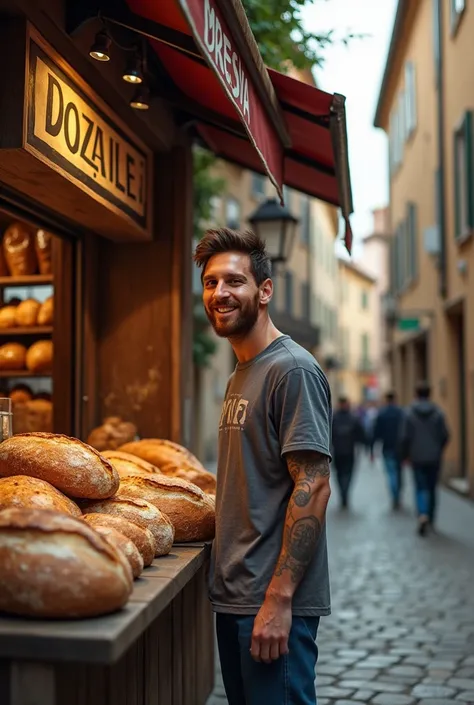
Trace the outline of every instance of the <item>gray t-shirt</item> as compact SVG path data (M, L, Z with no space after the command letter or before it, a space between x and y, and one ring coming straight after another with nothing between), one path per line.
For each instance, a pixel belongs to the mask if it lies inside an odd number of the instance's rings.
M284 455L293 450L314 450L330 456L331 402L329 385L323 372L313 356L285 335L278 338L250 362L237 365L229 381L220 421L216 505L216 537L213 544L210 578L210 599L215 612L250 615L258 612L275 569L281 546L287 506L294 487ZM293 614L299 616L322 616L330 613L330 598L325 525L313 558L293 598Z

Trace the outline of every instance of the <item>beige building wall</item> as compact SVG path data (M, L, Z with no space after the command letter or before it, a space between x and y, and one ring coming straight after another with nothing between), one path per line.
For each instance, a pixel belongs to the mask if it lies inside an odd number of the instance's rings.
M358 404L368 398L372 398L374 391L376 366L375 365L376 338L374 324L376 308L376 289L375 280L359 266L349 261L339 259L338 265L339 273L339 345L341 365L337 375L337 395L347 396L352 404Z
M442 43L443 73L437 84L436 67L437 45L434 40L434 2L421 0L417 3L403 3L403 21L386 68L387 81L379 101L377 122L389 135L392 155L394 147L393 119L401 96L406 87L405 65L411 61L416 71L416 126L410 135L405 135L401 160L390 176L390 211L391 229L395 235L410 202L416 204L416 272L408 286L397 288L396 304L400 318L418 317L420 330L412 332L393 331L393 368L396 385L403 402L411 402L415 381L426 376L432 385L434 399L445 411L453 436L446 453L445 478L457 479L456 486L474 495L474 324L474 258L472 237L474 230L473 134L474 86L472 79L474 64L472 41L474 30L474 7L472 3L456 3L452 0L443 3ZM440 162L438 143L438 84L442 89L442 107L444 115L443 152L445 163L445 192L437 191L437 172ZM440 204L445 205L446 282L445 291L441 289L439 239L441 232L438 227ZM471 216L459 239L456 235L456 198L462 198L462 192L471 209ZM455 136L468 112L472 118L470 127L464 134L466 142L457 149L464 178L456 178ZM458 16L451 11L463 4L465 9Z

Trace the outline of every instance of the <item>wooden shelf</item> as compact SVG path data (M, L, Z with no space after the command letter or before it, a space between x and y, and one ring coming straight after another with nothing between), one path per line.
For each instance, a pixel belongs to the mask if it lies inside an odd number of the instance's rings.
M0 328L0 336L5 337L14 337L18 335L47 335L52 334L53 330L52 326L35 327L24 327Z
M0 277L0 287L30 286L47 285L53 284L53 274L49 275L38 275L16 276L8 276Z
M17 378L24 377L28 378L40 377L47 378L52 377L51 372L47 373L35 373L28 370L16 370L18 371L10 370L0 370L0 378Z

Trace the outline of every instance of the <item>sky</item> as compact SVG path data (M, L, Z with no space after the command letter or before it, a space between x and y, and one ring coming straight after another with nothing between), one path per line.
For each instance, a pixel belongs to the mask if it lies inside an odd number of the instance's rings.
M307 5L302 12L306 29L315 32L334 30L337 37L344 37L350 33L365 34L363 38L351 40L347 47L341 42L336 42L322 53L325 60L323 66L315 68L315 77L320 88L332 93L340 93L346 96L346 111L348 128L349 156L354 206L354 212L351 221L355 239L359 240L372 232L372 209L387 205L388 199L387 141L384 132L372 126L396 10L397 0L317 0Z

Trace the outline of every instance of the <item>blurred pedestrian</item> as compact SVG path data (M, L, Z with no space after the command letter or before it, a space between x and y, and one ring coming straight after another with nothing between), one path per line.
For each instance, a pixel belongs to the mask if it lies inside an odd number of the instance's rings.
M375 421L371 440L372 452L375 445L381 443L382 454L392 500L392 504L394 511L400 508L400 498L402 487L402 466L400 456L399 438L400 438L404 415L402 408L396 404L396 397L394 392L388 392L385 398L386 404L379 412Z
M425 535L429 524L434 525L437 500L437 488L440 472L443 452L449 440L449 432L444 415L441 409L430 400L431 394L430 385L426 382L419 382L416 388L416 400L408 410L402 425L401 436L401 450L403 459L410 461L414 474L418 515L418 532L421 536Z
M342 508L348 508L349 493L353 475L356 448L357 444L366 444L366 437L362 423L356 414L352 412L348 399L343 396L338 399L338 407L334 413L332 427L332 436L333 458L336 471L336 477L339 489Z

